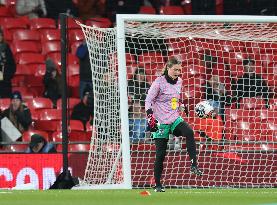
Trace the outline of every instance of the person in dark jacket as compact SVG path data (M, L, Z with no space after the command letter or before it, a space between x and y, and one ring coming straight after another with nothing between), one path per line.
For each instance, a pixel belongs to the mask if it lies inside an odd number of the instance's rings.
M7 117L20 132L22 133L28 129L32 122L31 113L28 107L23 104L21 93L18 91L14 91L11 96L11 104L9 108L3 111L2 115L2 119L3 117Z
M243 76L238 79L236 83L233 82L232 87L232 91L233 97L232 101L235 102L235 101L239 102L241 98L248 97L257 97L261 96L266 102L267 106L268 104L269 98L272 98L273 93L272 92L267 85L264 79L260 75L255 73L255 61L252 59L244 59L243 62L244 68L244 72Z
M73 110L71 115L71 119L74 120L79 120L83 123L84 129L85 131L86 129L86 125L89 120L92 125L93 119L93 109L88 103L88 99L91 90L87 87L84 91L83 97L81 101L73 107Z
M92 80L92 73L90 63L90 61L88 49L86 42L84 41L78 48L76 52L76 56L79 58L80 80L79 91L80 95L80 99L82 99L85 88L88 87L91 89L93 89Z
M16 71L16 65L14 60L13 55L9 46L4 40L3 32L0 28L0 98L9 98L11 94L12 90L11 89L11 80L13 76Z
M26 151L26 153L55 153L57 152L55 147L54 144L50 143L45 140L43 136L37 134L33 134L31 137L31 142L30 140L29 146Z
M141 2L140 1L126 0L106 0L106 7L108 18L110 18L112 22L115 22L116 18L116 14L137 14L139 11L141 4Z
M50 18L57 20L59 19L59 14L61 13L65 13L69 15L70 16L78 17L78 10L72 1L73 0L44 0L45 2L47 13L47 17Z
M45 88L44 95L44 97L51 99L53 103L53 104L55 108L58 99L61 98L61 78L60 74L57 69L55 64L54 63L51 59L47 59L45 63L46 65L46 72L43 80Z

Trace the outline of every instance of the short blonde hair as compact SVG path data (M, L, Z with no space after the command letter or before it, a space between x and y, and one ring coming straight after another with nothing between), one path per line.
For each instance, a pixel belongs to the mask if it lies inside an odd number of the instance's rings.
M178 65L182 63L175 57L171 57L171 59L170 57L162 71L162 75L163 75L167 74L168 68L170 68L174 66L174 65Z

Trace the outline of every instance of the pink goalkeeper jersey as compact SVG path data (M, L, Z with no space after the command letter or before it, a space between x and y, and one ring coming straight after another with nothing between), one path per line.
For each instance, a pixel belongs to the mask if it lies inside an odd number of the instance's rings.
M154 115L155 118L162 124L170 124L172 123L180 116L179 111L179 101L181 92L182 80L183 79L179 78L176 84L172 84L168 83L165 77L166 76L160 76L153 82L149 90L146 98L145 107L146 110L151 109L149 108L153 109Z

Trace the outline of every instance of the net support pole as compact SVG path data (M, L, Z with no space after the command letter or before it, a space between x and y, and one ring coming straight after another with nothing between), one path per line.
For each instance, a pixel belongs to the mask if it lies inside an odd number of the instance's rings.
M66 72L67 52L67 34L66 30L67 26L67 14L61 13L59 16L60 20L60 24L61 28L60 33L61 31L61 66L62 86L62 142L63 162L63 172L67 174L68 168L68 131L67 133L68 128L67 109L67 81L66 76L67 76Z
M128 108L128 102L127 91L126 74L127 76L126 68L125 45L125 37L124 24L124 20L117 15L117 43L118 67L119 82L120 100L120 117L121 121L122 141L122 146L121 144L122 149L123 165L124 186L127 190L132 188L131 179L131 174L130 151L129 131Z

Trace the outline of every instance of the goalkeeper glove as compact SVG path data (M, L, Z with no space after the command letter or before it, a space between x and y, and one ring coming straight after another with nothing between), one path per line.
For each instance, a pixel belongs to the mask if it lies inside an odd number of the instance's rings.
M149 109L145 112L147 112L147 116L148 128L150 131L151 132L156 132L158 129L158 121L154 118L152 109Z

